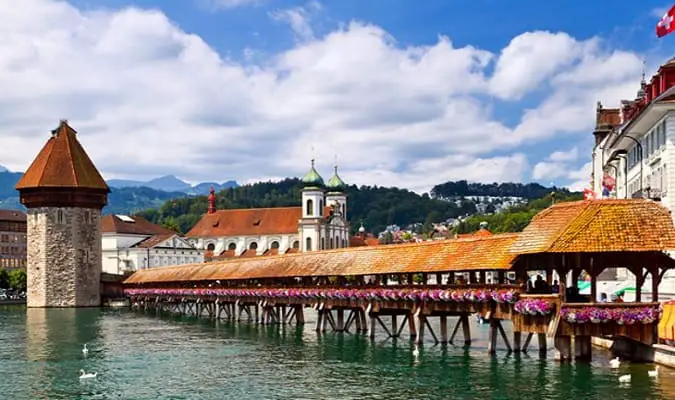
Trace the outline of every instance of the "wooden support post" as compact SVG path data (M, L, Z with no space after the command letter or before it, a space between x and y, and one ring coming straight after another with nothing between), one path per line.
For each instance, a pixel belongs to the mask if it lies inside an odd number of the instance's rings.
M320 333L322 325L322 321L324 317L324 311L322 310L318 310L317 313L317 319L315 327L315 331Z
M442 285L442 275L441 273L437 273L435 274L436 280L436 284L438 285Z
M539 350L540 356L546 354L547 348L547 341L546 334L544 333L538 333L537 336L538 336L538 340Z
M642 288L642 287L644 283L643 272L642 273L643 269L642 267L636 267L630 270L633 272L635 276L636 281L635 292L635 302L641 302Z
M498 321L497 319L490 319L490 323L488 339L488 354L495 354L496 352L497 336L498 331L497 327Z
M429 322L429 320L426 316L424 319L424 324L425 322L427 329L428 327L429 332L434 340L434 343L438 345L439 341L434 331Z
M417 318L418 331L417 335L416 340L415 342L419 345L423 344L424 340L425 322L426 317L420 313Z
M395 338L398 336L398 332L397 315L395 315L395 314L391 316L391 327L392 337Z
M586 335L582 336L574 336L574 342L575 358L576 360L591 361L592 353L591 336Z
M514 352L520 352L522 344L521 343L522 333L519 331L514 331L513 334L513 340L514 342L513 347Z
M661 278L660 274L659 273L659 268L655 266L652 266L651 270L652 282L652 290L651 288L652 296L652 302L658 302L659 300L659 286Z
M571 360L571 336L557 336L555 339L555 347L556 349L555 358L557 361L564 362Z
M375 338L375 332L377 321L377 317L375 314L371 313L370 316L370 338L373 339Z
M360 310L359 313L361 317L361 324L362 332L364 333L368 332L367 320L367 316L365 311L364 310Z
M441 317L440 315L440 323L441 337L441 341L440 339L441 344L447 344L448 342L447 316L446 315L442 315Z
M254 306L254 310L255 318L254 316L255 321L254 321L257 325L259 322L260 317L259 314L259 305L256 303Z
M522 347L522 351L526 353L528 351L529 345L534 334L531 332L529 332L526 337L525 343L524 343Z
M410 315L409 313L407 317L408 321L409 331L410 340L415 340L417 336L417 330L415 322L414 314L412 312Z
M344 309L341 308L337 310L337 325L335 330L338 332L343 332L345 327L344 320Z
M330 321L332 318L332 312L329 310L324 308L324 316L322 325L321 330L324 334L326 332L327 326Z
M304 314L304 309L303 305L295 305L295 320L296 326L299 326L304 325L305 321Z
M361 320L362 322L361 316L362 310L360 309L356 309L354 310L353 311L354 319L356 327L356 332L359 333L362 331L362 327Z
M449 343L453 343L454 341L454 339L461 325L463 325L463 319L460 317L456 322L452 333L449 340Z
M464 342L467 346L471 344L471 338L470 327L469 318L468 314L466 314L461 317L462 319Z
M591 303L596 303L598 298L597 293L597 275L592 270L591 277Z
M513 350L510 343L508 338L504 330L500 320L497 320L497 328L507 349L509 353L513 351Z

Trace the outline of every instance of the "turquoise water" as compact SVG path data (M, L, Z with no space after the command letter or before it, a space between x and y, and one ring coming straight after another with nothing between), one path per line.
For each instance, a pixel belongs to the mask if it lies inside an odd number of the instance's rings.
M0 399L371 399L675 399L675 372L662 368L659 380L648 379L647 373L654 365L624 363L618 372L608 369L608 353L595 350L593 363L561 365L549 358L541 361L534 352L531 356L500 353L494 358L486 354L487 325L472 326L476 341L469 350L451 346L423 346L418 364L413 361L409 340L394 342L380 338L373 342L362 336L330 333L318 336L309 322L304 329L254 326L243 323L213 322L185 317L159 317L118 310L84 309L74 310L30 309L14 306L0 307ZM77 378L79 369L100 374L96 379L83 383ZM629 373L633 376L631 385L618 385L618 376ZM81 353L82 343L87 343L91 353L85 359Z

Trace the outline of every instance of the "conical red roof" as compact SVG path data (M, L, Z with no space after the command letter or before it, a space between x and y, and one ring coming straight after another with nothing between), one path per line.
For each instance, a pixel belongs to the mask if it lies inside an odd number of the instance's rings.
M109 193L109 188L97 169L77 139L75 130L70 127L66 121L62 120L59 125L33 162L16 185L17 190L36 188L80 188L104 190Z

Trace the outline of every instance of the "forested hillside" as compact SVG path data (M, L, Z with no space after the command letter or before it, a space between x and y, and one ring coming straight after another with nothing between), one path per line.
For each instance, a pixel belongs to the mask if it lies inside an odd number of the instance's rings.
M369 186L349 186L346 191L348 195L348 215L353 233L357 230L362 222L370 232L378 232L391 224L405 225L413 223L425 223L442 221L447 219L475 213L475 204L469 201L451 202L431 198L427 195L420 195L404 189ZM224 190L217 193L217 209L295 206L300 206L302 182L294 178L275 182L262 182ZM192 197L170 200L159 208L144 211L138 214L149 220L177 228L185 234L207 210L207 196Z
M481 196L504 197L520 197L528 199L538 199L548 195L553 191L566 195L570 193L566 188L546 187L536 183L529 183L525 184L519 183L493 183L489 184L477 183L470 183L465 180L459 181L450 181L434 186L431 191L432 198L444 198Z

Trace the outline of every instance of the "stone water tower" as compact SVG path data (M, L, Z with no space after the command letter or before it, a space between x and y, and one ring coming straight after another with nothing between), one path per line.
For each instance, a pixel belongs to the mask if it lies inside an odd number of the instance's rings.
M77 134L64 119L52 133L47 142L16 186L22 204L27 207L27 303L28 307L87 307L100 305L100 277L102 264L101 251L101 210L107 204L108 186L77 139Z

